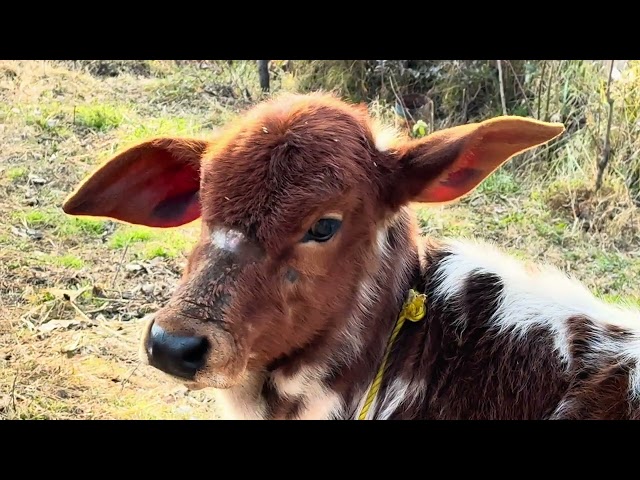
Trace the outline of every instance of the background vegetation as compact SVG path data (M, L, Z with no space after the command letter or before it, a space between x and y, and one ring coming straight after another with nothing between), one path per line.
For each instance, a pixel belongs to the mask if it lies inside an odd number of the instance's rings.
M2 224L0 239L0 418L208 418L215 415L215 406L204 392L186 392L180 385L168 390L162 376L137 364L136 351L142 316L159 308L169 296L182 267L198 224L167 231L64 217L59 207L66 194L97 164L126 143L158 134L205 135L255 102L279 91L333 90L350 99L367 102L372 113L416 135L505 113L563 122L569 131L550 145L520 156L500 169L473 194L455 206L418 210L423 234L473 236L493 240L517 256L556 265L579 279L605 300L638 305L640 265L640 75L640 62L618 62L613 70L610 61L269 61L270 92L261 90L256 61L203 61L0 61L0 205ZM409 94L423 94L424 105L408 123L393 112L398 100Z

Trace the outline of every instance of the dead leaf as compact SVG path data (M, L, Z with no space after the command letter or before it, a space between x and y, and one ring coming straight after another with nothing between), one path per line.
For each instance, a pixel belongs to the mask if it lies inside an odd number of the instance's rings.
M29 237L28 236L23 230L15 227L12 227L11 229L12 233L18 236L25 238Z
M83 337L82 333L79 333L75 334L73 338L74 338L72 342L61 348L61 352L64 353L72 353L79 349L81 346L81 342Z
M87 286L80 289L65 289L51 288L46 290L57 299L68 301L75 302L80 295L93 288L92 286Z
M40 231L28 228L26 231L28 237L33 239L38 240L42 239L44 236L42 232Z
M142 270L146 270L146 269L142 264L138 263L130 263L125 265L125 269L128 271L133 272L137 272Z
M29 181L35 185L43 185L47 183L47 180L37 175L29 175Z
M44 324L37 327L37 331L44 333L48 333L60 329L68 329L71 327L80 326L84 324L86 325L88 322L76 320L51 320Z

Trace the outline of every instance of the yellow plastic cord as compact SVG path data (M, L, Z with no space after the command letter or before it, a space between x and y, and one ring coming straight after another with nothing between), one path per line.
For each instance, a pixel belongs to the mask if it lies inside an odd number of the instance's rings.
M418 294L415 290L411 289L402 309L388 343L386 351L379 369L375 378L370 388L364 405L359 415L359 420L364 420L374 399L378 392L386 369L388 357L392 347L399 332L404 324L405 320L416 322L421 320L426 315L426 296L423 294Z

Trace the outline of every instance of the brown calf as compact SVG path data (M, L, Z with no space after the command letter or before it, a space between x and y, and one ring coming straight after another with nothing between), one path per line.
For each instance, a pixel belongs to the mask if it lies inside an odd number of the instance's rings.
M213 387L225 406L226 418L293 419L357 419L379 368L405 298L411 289L426 294L426 315L420 322L405 322L395 339L381 383L364 417L374 419L496 419L639 418L640 413L640 314L602 304L579 284L553 269L525 267L486 243L420 241L409 202L433 204L453 201L468 193L510 157L557 137L564 126L517 117L503 117L439 131L416 141L392 135L370 120L365 106L352 106L326 94L281 96L256 107L212 139L156 138L126 149L95 171L64 203L67 214L98 216L155 227L173 227L201 218L201 238L191 254L182 281L166 306L157 312L144 332L143 351L150 364L186 382L191 388Z

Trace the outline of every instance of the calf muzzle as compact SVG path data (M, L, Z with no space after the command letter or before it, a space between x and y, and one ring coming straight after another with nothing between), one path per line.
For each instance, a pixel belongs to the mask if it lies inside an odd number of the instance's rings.
M197 371L205 365L210 346L208 341L205 337L197 336L180 335L168 332L154 322L145 341L145 349L149 364L164 372L184 379L193 380Z

